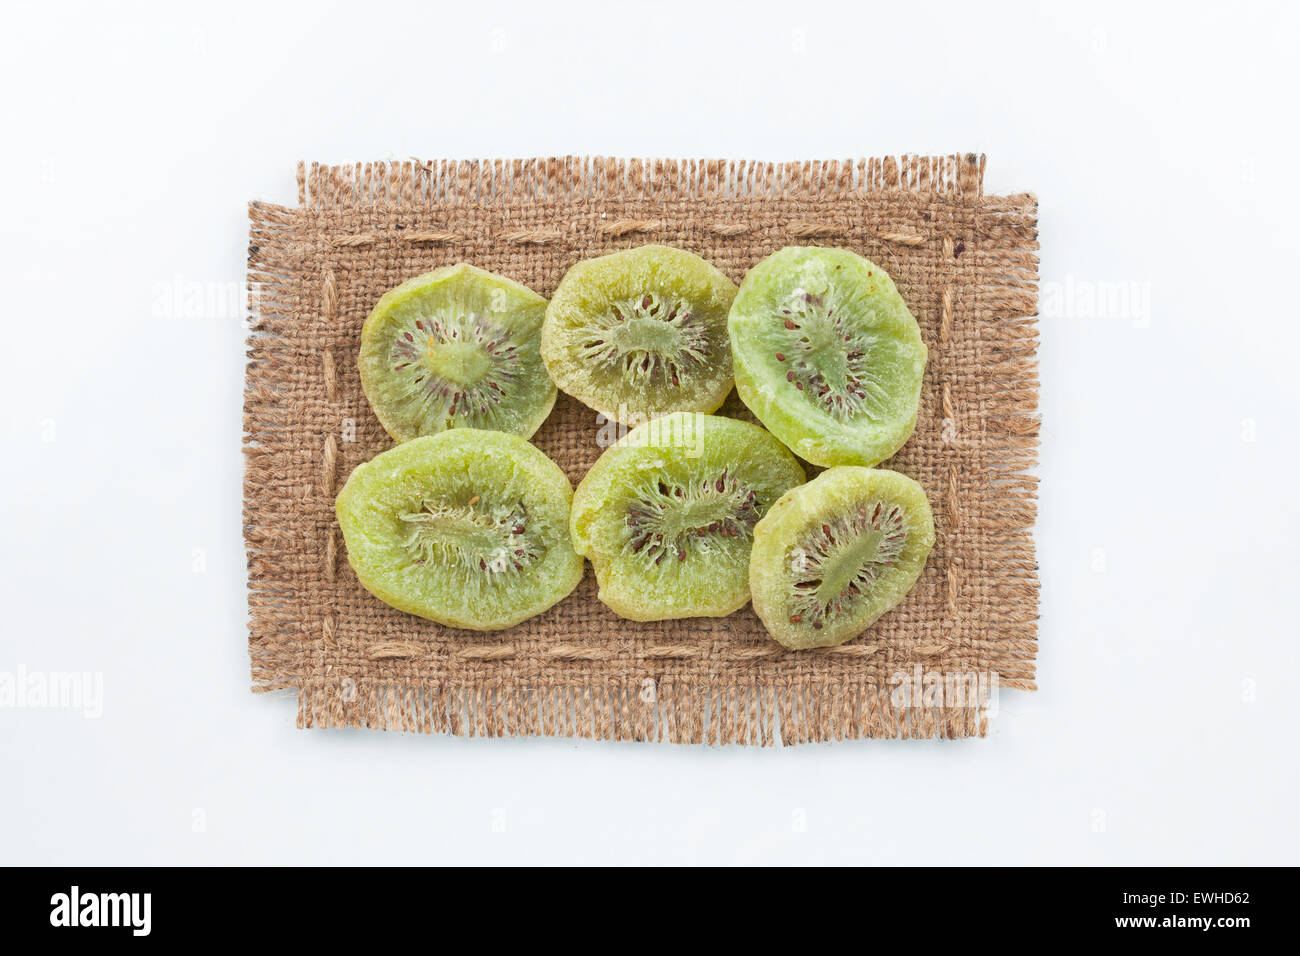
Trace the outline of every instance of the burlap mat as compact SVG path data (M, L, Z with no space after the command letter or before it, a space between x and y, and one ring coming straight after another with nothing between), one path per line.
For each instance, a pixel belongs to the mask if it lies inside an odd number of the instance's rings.
M1036 416L1036 203L1032 195L983 196L983 157L969 155L783 164L569 158L484 162L401 162L299 167L299 208L252 203L249 272L252 326L245 393L245 527L250 579L250 649L255 690L297 689L302 727L358 726L471 735L568 735L606 739L771 744L863 737L959 737L988 732L983 690L955 700L953 675L996 675L996 687L1033 689L1038 589L1034 548ZM513 277L549 297L566 268L583 258L651 242L674 244L696 252L738 281L751 266L786 244L821 244L851 248L887 268L919 322L930 352L918 426L911 441L887 465L918 479L931 496L938 539L924 574L906 601L857 640L838 648L789 653L769 639L749 608L729 617L641 624L620 619L598 602L591 567L576 592L551 611L502 633L451 630L390 609L362 589L347 563L332 506L351 468L392 445L362 396L355 360L363 321L382 292L428 269L462 260ZM534 441L577 483L601 451L595 414L564 394ZM724 412L744 414L733 393Z

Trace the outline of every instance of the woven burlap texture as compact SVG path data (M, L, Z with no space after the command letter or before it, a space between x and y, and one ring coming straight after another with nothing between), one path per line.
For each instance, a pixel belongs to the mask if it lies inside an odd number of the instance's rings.
M250 322L245 400L245 532L249 565L250 645L254 690L297 689L301 727L367 727L486 736L537 735L682 742L773 744L869 737L963 737L988 733L985 699L954 701L952 675L996 675L997 688L1033 689L1038 589L1033 539L1037 430L1037 205L1032 195L984 196L982 155L776 164L734 161L647 161L576 157L509 161L378 162L343 166L300 166L298 208L252 202L249 256ZM598 601L590 566L579 588L553 610L495 634L454 630L398 612L366 593L349 567L334 513L334 497L353 467L392 446L362 394L355 360L363 321L383 292L429 269L461 261L512 277L549 297L567 268L582 259L651 242L679 245L704 257L738 282L749 268L783 245L846 246L886 268L919 322L930 353L915 435L886 466L919 480L933 505L938 543L909 598L857 639L841 647L789 653L771 640L749 608L728 617L641 624L620 619ZM533 441L577 483L601 452L602 429L594 412L564 394ZM947 678L949 693L920 692L917 676ZM746 415L733 393L722 413Z

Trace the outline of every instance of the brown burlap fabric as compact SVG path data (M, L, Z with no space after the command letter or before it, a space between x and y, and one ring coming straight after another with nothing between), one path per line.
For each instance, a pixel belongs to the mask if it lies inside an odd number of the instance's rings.
M1036 204L1032 195L984 196L983 158L970 155L784 164L570 158L483 162L400 162L300 167L298 208L252 203L249 265L252 320L245 398L245 526L250 578L250 647L255 690L297 689L303 727L361 726L470 735L571 735L606 739L768 744L879 736L952 737L987 733L984 686L969 675L996 675L996 686L1033 689L1038 589L1034 549L1036 416ZM353 467L392 445L362 396L355 360L363 321L382 292L433 267L463 261L513 277L548 297L567 268L581 259L650 242L674 244L701 254L738 282L752 265L786 244L822 244L851 248L887 268L918 319L930 354L914 438L886 465L916 478L930 494L938 540L922 578L904 603L855 641L838 648L789 653L771 640L749 608L726 618L639 624L620 619L597 600L591 568L575 593L549 612L501 633L457 631L392 610L362 589L347 563L333 510L334 496ZM577 483L601 451L595 414L564 394L533 441ZM745 414L733 395L723 412Z

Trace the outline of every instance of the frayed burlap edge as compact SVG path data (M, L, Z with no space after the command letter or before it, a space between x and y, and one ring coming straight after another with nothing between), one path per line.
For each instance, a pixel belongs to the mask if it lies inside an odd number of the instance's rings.
M872 737L981 737L988 732L988 686L976 688L961 707L943 706L918 693L905 700L875 672L858 673L863 663L888 657L895 671L952 660L992 664L997 688L1033 689L1038 584L1033 544L1037 434L1036 204L1032 196L985 197L982 193L983 158L970 155L788 164L584 158L482 162L407 162L299 167L299 209L252 203L249 260L251 330L245 398L245 532L249 561L252 676L257 692L296 688L302 727L362 727L481 736L538 735L693 743L782 744ZM962 577L995 567L999 580L981 584L979 614L993 615L985 648L977 637L896 647L862 642L800 654L795 668L785 666L792 655L771 642L637 644L635 661L707 662L698 675L649 678L592 671L627 654L613 642L558 640L530 646L530 653L573 668L571 677L537 679L510 673L519 648L466 635L445 658L473 665L457 672L395 671L382 665L433 656L422 640L374 640L364 646L361 668L332 663L341 618L325 606L346 566L339 537L331 527L319 543L304 541L291 519L295 503L330 501L341 481L339 440L329 433L315 446L296 427L295 405L284 400L285 383L308 377L324 402L338 401L346 356L327 348L315 356L285 345L307 313L336 321L340 295L335 270L322 260L304 277L304 264L338 249L360 256L484 243L522 255L567 244L564 222L506 223L489 235L429 222L419 213L468 207L637 205L638 216L602 215L594 230L610 240L673 242L675 225L688 219L692 238L705 234L724 244L762 227L710 212L718 204L797 200L814 214L780 222L775 244L828 244L861 226L815 215L823 202L871 211L903 196L938 201L955 228L877 216L865 240L905 251L933 247L943 260L989 263L953 270L952 281L938 288L931 348L944 346L965 307L979 323L980 374L995 387L980 403L980 556L946 563L946 610L969 617ZM954 464L945 487L928 487L955 528L960 526L966 470ZM945 427L963 417L945 380L934 390ZM320 239L322 221L344 216L349 227Z

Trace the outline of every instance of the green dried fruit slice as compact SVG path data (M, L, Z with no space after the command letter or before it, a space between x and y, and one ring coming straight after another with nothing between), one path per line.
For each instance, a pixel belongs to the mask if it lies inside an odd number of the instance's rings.
M750 583L754 609L774 638L790 649L837 645L858 636L885 613L901 602L919 577L936 539L931 511L924 489L911 478L889 470L842 466L829 469L810 482L783 495L756 526L750 568Z
M553 606L575 588L582 575L583 561L573 550L568 533L572 488L559 467L525 439L500 432L458 428L404 443L355 468L337 499L336 508L350 563L363 586L381 600L397 609L453 627L487 630L510 627Z
M612 420L634 425L673 411L711 412L719 408L732 386L732 358L726 330L728 312L738 287L708 262L682 249L650 245L579 262L564 275L547 309L540 353L558 387Z
M540 359L539 344L547 300L519 283L466 264L456 264L418 276L382 296L363 326L358 363L363 390L383 426L398 443L456 427L494 430L530 437L540 426L553 407L557 392Z
M848 250L790 246L768 257L746 274L730 313L729 324L738 394L760 421L799 456L817 465L874 465L890 457L908 440L915 426L927 353L918 325L889 276L878 266Z
M575 491L570 531L577 551L591 560L597 576L600 599L620 615L641 621L731 614L749 601L749 556L754 525L781 493L805 480L802 467L790 452L763 429L745 422L697 413L674 413L635 428L602 455Z

